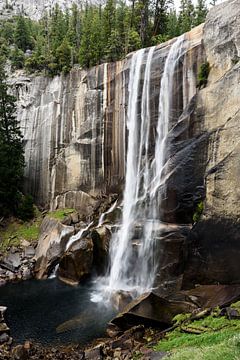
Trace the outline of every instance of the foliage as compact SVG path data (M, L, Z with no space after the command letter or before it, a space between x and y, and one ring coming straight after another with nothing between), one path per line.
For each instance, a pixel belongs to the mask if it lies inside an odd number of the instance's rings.
M9 58L14 69L25 67L28 72L39 71L51 76L62 73L68 73L74 64L78 63L83 67L88 67L108 61L113 61L121 59L128 53L142 47L154 45L179 35L184 32L189 30L194 26L204 21L207 11L205 0L201 0L194 6L191 0L181 0L180 12L176 13L173 0L132 0L126 3L122 0L105 0L105 3L88 3L78 8L76 4L69 10L63 12L57 4L51 12L46 14L37 22L27 18L23 14L1 21L0 26L1 35L0 40L1 54Z
M15 45L24 52L29 49L31 49L33 44L32 41L30 33L31 31L30 25L31 27L31 21L25 18L24 16L20 15L19 17L18 15L16 22L16 26L14 34Z
M17 220L8 220L8 227L0 229L0 251L5 252L9 247L14 246L19 246L23 239L30 242L37 240L39 234L41 221L42 221L42 217L35 209L36 217L31 221L22 223Z
M63 209L59 209L48 213L48 216L56 219L61 221L62 220L67 216L75 212L75 209L67 208Z
M197 205L195 211L193 215L193 222L195 223L199 221L203 212L204 208L204 206L203 201L200 201Z
M25 195L27 196L22 196L22 198L18 206L17 210L17 214L18 218L24 221L26 221L32 219L34 216L34 206L33 199L31 195Z
M205 317L197 320L190 320L191 318L190 314L178 315L175 319L178 325L174 330L166 334L165 338L158 343L155 349L158 351L170 351L171 353L169 360L198 360L212 359L214 354L214 360L227 359L231 360L239 358L240 354L240 338L239 334L240 326L240 320L236 319L229 320L223 316L219 316L219 311L215 310ZM187 318L190 321L186 321Z
M10 53L9 57L11 61L13 69L22 69L24 67L24 63L25 59L24 52L16 46L15 46Z
M206 63L201 64L198 74L197 88L201 89L201 87L205 87L207 85L208 77L210 70L210 66L209 62L204 62Z
M6 79L3 67L3 62L0 61L2 65L0 68L0 175L0 215L3 216L18 212L17 209L21 196L21 190L23 181L24 161L22 137L17 119L16 118L16 111L15 98L8 93L9 88L6 82Z

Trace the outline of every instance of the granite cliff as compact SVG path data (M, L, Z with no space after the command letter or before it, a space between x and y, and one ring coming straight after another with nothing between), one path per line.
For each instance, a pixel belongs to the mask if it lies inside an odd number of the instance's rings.
M195 283L229 283L239 281L239 196L238 178L239 172L239 106L240 32L240 12L238 0L231 0L216 7L209 13L206 23L187 34L188 48L177 69L174 78L174 111L171 117L168 139L168 154L164 173L165 179L162 218L166 223L177 225L178 230L167 230L161 237L163 251L160 257L162 282L166 280L173 283L174 288L183 286L187 287ZM21 74L11 81L15 84L18 100L18 115L24 135L26 154L26 190L30 191L39 205L53 209L63 206L76 208L90 214L98 199L103 195L113 193L121 193L125 174L126 132L126 118L128 103L128 85L129 69L132 53L125 59L115 63L100 65L89 70L73 69L68 77L61 76L51 79L40 76L26 76ZM154 130L157 119L160 85L163 68L172 41L157 46L154 50L150 76L151 88L151 140L152 148L150 152L154 152L156 134ZM200 90L196 88L198 71L201 65L209 61L210 69L207 86ZM182 224L189 225L198 205L203 200L204 206L202 219L189 230L182 231L178 225ZM138 102L142 91L140 86ZM149 50L145 49L145 59Z

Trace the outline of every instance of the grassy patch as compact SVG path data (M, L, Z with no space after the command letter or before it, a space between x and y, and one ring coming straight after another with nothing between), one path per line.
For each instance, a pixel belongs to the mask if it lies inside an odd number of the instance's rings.
M6 228L0 230L0 251L4 253L8 247L15 246L20 246L22 239L26 240L30 242L37 240L39 233L40 225L42 221L42 217L40 213L36 212L36 217L32 220L28 222L23 222L15 219L11 220Z
M64 208L66 209L61 209L53 211L48 213L48 216L61 221L62 220L67 216L75 212L76 212L76 210L71 208Z
M195 320L191 322L179 324L179 326L171 332L167 333L165 338L159 342L155 348L158 351L170 351L171 354L169 359L174 360L223 360L231 360L240 359L240 320L236 319L230 320L222 316L216 316L216 312L213 312L212 314L202 319ZM175 319L178 324L180 319Z
M229 360L236 360L240 359L240 334L235 333L230 339L230 337L222 341L215 344L209 345L201 345L193 347L184 348L175 350L168 358L170 360Z

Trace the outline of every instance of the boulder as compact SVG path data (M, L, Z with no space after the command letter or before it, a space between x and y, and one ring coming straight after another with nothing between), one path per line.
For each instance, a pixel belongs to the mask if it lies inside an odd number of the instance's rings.
M17 270L20 266L21 264L21 260L20 253L16 252L17 253L11 253L9 254L5 257L4 258L0 265L4 268L13 272Z
M0 334L7 333L8 333L10 329L8 327L6 323L2 322L0 324Z
M172 324L172 320L174 316L180 313L184 313L191 312L197 309L196 305L192 303L187 301L183 301L171 300L163 298L151 292L144 294L131 302L129 305L127 305L121 313L110 322L116 325L122 329L126 329L137 324L156 325L163 329L166 328Z
M27 258L33 258L35 255L35 250L33 246L26 246L24 249L24 256Z
M35 257L36 261L35 268L36 277L39 279L46 278L51 272L59 258L63 255L68 241L70 237L74 232L74 227L64 225L56 219L46 216L43 221L41 225L39 239Z
M4 344L8 342L10 338L8 334L6 333L2 333L0 336L0 347L3 343Z
M121 311L133 300L133 296L132 296L131 292L125 291L121 290L123 291L117 291L111 294L111 300L110 298L111 303L116 310Z
M62 257L59 263L58 274L59 279L69 284L75 285L79 283L91 274L93 261L93 241L89 238L83 238L76 241L71 245L69 249Z
M92 232L91 235L94 247L93 249L94 265L98 274L104 274L106 270L108 265L108 261L109 245L111 237L111 232L108 227L103 225L103 226L95 228Z

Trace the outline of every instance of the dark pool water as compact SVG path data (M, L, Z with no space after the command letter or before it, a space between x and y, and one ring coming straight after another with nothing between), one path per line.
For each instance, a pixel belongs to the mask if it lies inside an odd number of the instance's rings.
M0 304L8 307L6 315L6 320L11 330L11 335L16 343L21 343L28 339L41 343L44 345L70 343L78 343L83 344L90 341L95 338L104 336L107 322L115 315L114 310L106 306L102 303L91 303L90 298L92 290L91 284L75 287L68 286L55 279L50 279L43 281L30 280L15 284L9 284L0 288Z

